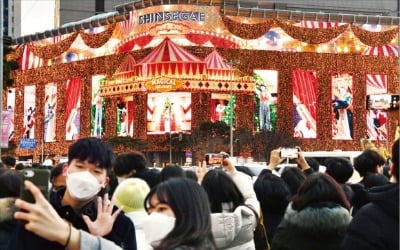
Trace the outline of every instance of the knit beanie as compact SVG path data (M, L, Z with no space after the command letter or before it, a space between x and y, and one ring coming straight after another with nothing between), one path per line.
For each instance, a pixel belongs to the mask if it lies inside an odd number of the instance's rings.
M119 207L123 206L123 212L127 213L135 211L140 211L144 210L144 200L147 194L149 193L150 189L146 182L144 180L137 178L128 178L120 183L117 187L114 193L113 197L115 200L115 205Z

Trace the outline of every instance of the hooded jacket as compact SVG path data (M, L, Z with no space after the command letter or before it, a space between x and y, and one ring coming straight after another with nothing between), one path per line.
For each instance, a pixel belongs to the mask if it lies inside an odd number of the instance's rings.
M0 201L0 250L6 249L6 245L7 246L16 225L16 221L13 217L14 214L17 210L14 203L16 198L1 198Z
M257 212L260 211L260 207L254 191L251 177L235 170L233 173L228 173L244 197L246 206L239 206L232 212L212 213L211 216L212 232L217 248L218 249L241 250L254 250L255 248L253 237L253 232L257 224L257 218L253 210Z
M271 250L337 250L345 233L346 229L352 218L349 211L339 205L315 207L307 207L299 211L293 209L290 202L282 221L275 232L274 237L272 241Z
M359 210L352 221L344 238L341 249L344 250L356 250L360 249L365 250L399 250L399 184L395 183L371 188L367 195L370 202Z

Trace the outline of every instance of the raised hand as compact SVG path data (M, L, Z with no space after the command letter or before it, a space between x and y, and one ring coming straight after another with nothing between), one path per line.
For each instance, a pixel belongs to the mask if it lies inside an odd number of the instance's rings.
M89 217L83 214L83 218L88 227L90 233L97 236L103 236L109 234L111 231L115 220L123 208L122 206L117 210L113 214L114 200L110 201L107 194L105 194L104 199L98 196L97 207L97 217L95 221L91 221Z

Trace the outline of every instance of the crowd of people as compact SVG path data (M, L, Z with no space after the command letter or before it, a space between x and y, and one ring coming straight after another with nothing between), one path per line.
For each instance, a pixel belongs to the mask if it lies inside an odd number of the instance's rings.
M169 164L160 170L148 166L145 156L137 151L123 153L116 156L110 146L98 138L89 137L79 139L71 145L68 151L68 161L54 166L16 167L12 157L3 157L0 169L0 250L47 249L95 250L99 249L180 250L211 250L215 249L248 250L268 249L277 250L367 250L372 249L399 250L399 139L394 142L390 159L385 159L375 150L365 150L351 162L344 158L330 158L324 164L325 168L319 168L319 163L305 158L300 148L292 164L285 164L286 160L280 156L280 148L271 151L268 164L257 177L245 167L235 167L228 157L224 157L221 167L211 168L204 162L191 169ZM26 179L28 169L32 170L39 169L48 171L48 185L41 186ZM358 183L348 182L355 170L362 178ZM25 192L31 193L34 200L28 201L20 195Z

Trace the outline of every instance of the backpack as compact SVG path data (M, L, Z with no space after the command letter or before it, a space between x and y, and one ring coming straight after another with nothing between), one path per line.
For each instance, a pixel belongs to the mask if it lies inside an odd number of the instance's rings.
M243 205L252 210L255 215L257 222L257 224L255 228L253 233L253 237L255 245L255 249L258 250L270 250L270 245L268 240L267 233L265 227L263 223L263 215L261 210L260 213L260 217L259 217L257 212L251 207L247 205Z

